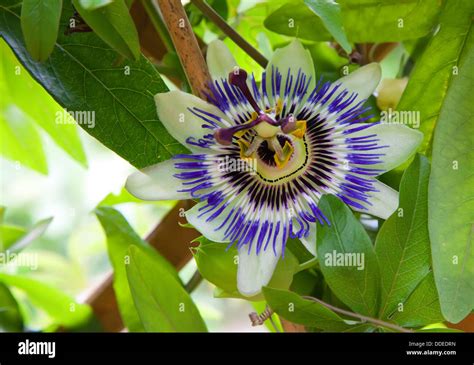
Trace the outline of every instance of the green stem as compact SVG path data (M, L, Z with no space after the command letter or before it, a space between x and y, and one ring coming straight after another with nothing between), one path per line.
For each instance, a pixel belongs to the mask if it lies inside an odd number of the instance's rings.
M400 332L408 333L412 333L413 331L400 326L396 325L392 323L386 322L379 319L370 317L349 311L336 307L317 298L309 296L303 296L304 299L310 300L318 303L330 309L335 312L351 317L356 318L362 321L371 323L381 327L383 327L394 330Z
M199 272L200 271L196 270L190 280L186 283L185 288L185 289L188 293L192 293L199 285L202 282L203 278Z
M309 260L299 265L297 271L298 272L316 267L320 266L319 265L319 262L317 257L314 258Z
M244 51L251 57L260 65L265 68L269 61L256 49L241 36L211 7L203 0L190 0L194 5L225 34L231 39Z

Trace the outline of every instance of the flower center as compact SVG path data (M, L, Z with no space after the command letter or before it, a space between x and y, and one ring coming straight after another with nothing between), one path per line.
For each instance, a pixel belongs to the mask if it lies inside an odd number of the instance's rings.
M295 151L291 139L284 135L291 135L297 138L303 138L306 128L306 121L299 121L291 114L284 117L280 117L281 109L281 102L277 102L276 107L265 110L262 110L251 93L247 83L247 72L242 69L237 69L229 74L229 83L239 89L254 110L251 119L245 123L228 128L220 128L215 131L214 136L217 142L223 145L229 145L233 143L233 139L235 136L241 149L241 157L248 158L258 151L267 151L263 154L266 156L272 155L272 164L280 168L285 167ZM253 131L251 139L243 138L249 131Z

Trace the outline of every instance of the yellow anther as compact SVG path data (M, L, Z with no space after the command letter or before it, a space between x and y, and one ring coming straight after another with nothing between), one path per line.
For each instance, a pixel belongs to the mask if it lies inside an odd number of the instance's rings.
M296 128L291 134L298 138L302 139L306 131L307 125L306 121L304 120L300 120L296 122Z

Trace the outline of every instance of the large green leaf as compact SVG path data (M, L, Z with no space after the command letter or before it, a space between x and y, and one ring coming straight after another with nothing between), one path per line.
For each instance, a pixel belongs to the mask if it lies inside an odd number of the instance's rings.
M342 22L341 10L339 4L332 0L304 0L305 4L317 15L321 18L321 22L322 21L326 28L335 39L348 54L352 51L352 47L347 39Z
M140 57L140 48L138 34L128 8L124 0L115 0L108 5L96 9L84 8L81 1L77 0L72 0L76 9L85 21L94 31L98 35L108 44L118 52L131 60L138 60Z
M38 307L46 312L57 325L62 325L66 327L75 327L85 323L89 320L92 314L91 308L87 305L77 303L74 299L55 288L33 279L17 275L11 275L4 273L0 273L0 282L10 286L13 286L25 292L28 298Z
M344 203L335 196L331 195L324 195L321 199L318 206L331 224L318 225L317 244L317 251L321 270L327 283L336 296L353 310L361 314L372 316L377 316L380 286L379 267L376 255L370 239L363 227Z
M418 38L430 32L436 23L437 17L441 4L439 0L406 0L402 2L398 0L341 0L337 2L341 6L342 18L342 24L350 41L355 42L384 42ZM322 41L331 39L331 35L325 28L321 19L310 9L304 5L303 0L298 0L286 4L269 15L265 20L265 27L275 32L291 36L296 36L310 40Z
M227 244L221 243L217 243L210 241L204 237L198 239L200 244L194 251L194 257L199 270L202 276L207 280L214 284L218 288L215 293L215 297L228 297L243 298L254 301L261 301L263 298L262 293L250 298L242 296L239 292L237 286L237 281L238 253L236 247L227 248ZM288 289L293 279L293 275L297 272L299 264L295 256L288 250L286 250L284 259L279 260L271 280L268 284L269 287Z
M443 110L450 107L445 105L449 100L448 93L453 82L458 79L465 79L467 74L472 73L472 69L465 63L460 62L461 57L469 57L465 54L471 49L472 37L472 14L474 10L474 1L445 1L445 6L441 14L439 29L430 41L421 56L417 60L414 68L410 76L409 82L396 109L401 111L418 112L420 121L420 129L424 134L424 141L420 147L420 151L430 154L432 146L433 132L435 127L438 122ZM462 95L463 100L467 95Z
M23 320L18 303L7 286L0 282L0 332L19 332L23 331Z
M63 109L29 74L17 59L12 51L4 41L0 39L0 51L2 55L0 61L1 65L0 70L0 91L2 95L1 105L13 105L20 109L41 127L54 141L59 146L73 158L84 166L87 166L86 157L79 138L77 126L71 123L57 123L57 117L64 115L68 117L70 114L65 114ZM41 142L31 143L30 148L41 148ZM29 158L34 158L35 153L31 153ZM64 120L73 122L72 118ZM23 159L20 161L27 161L27 159Z
M0 4L0 26L1 34L13 49L15 53L28 70L61 105L77 115L87 115L86 123L79 123L85 130L105 145L139 168L168 159L174 154L186 152L188 150L172 138L157 118L156 109L153 96L157 93L168 90L153 65L142 56L139 61L117 64L117 54L92 33L76 33L69 35L60 34L54 50L47 62L42 64L33 61L26 50L22 39L18 7L12 6L16 1L8 0ZM66 29L73 12L71 5L65 2L61 22L60 30Z
M184 289L179 281L154 256L137 246L132 245L129 249L130 262L126 267L129 282L135 305L142 321L143 325L148 332L207 332L206 326L197 308L189 295Z
M305 299L290 291L263 287L263 292L268 305L280 316L292 322L326 331L331 331L336 332L341 331L345 331L351 328L351 325L347 324L339 315L327 308L321 304L309 299Z
M428 204L427 200L429 171L429 164L426 158L418 155L403 175L400 185L400 201L398 210L391 215L382 226L377 236L375 248L380 266L380 272L382 284L382 290L380 316L386 317L393 312L399 303L403 303L410 294L426 275L430 269L431 258L430 253L430 246L428 230Z
M148 246L135 232L119 211L112 208L106 207L96 208L96 214L106 234L108 254L114 270L114 281L113 285L122 319L125 325L130 331L135 332L144 330L143 326L134 305L130 290L125 267L130 259L128 255L128 250L131 245L136 245L142 247L149 252L162 267L167 269L179 281L176 272L170 264L153 249Z
M446 92L439 114L433 142L432 169L429 185L429 229L433 261L434 276L439 293L442 312L446 319L452 322L459 322L474 309L474 249L473 245L474 227L474 104L470 97L474 80L474 33L472 29L472 15L474 11L474 2L448 2L444 15L448 30L451 23L454 28L452 33L444 34L444 43L439 52L444 54L445 48L449 46L448 53L452 50L453 44L458 45L458 58L453 56L449 61L458 62L459 74L451 76L451 82L444 85ZM448 15L454 18L450 20L446 19ZM463 9L465 13L459 13L459 9ZM430 84L430 88L437 86Z
M402 310L397 311L391 316L391 320L402 326L409 327L419 327L443 321L443 317L441 313L438 296L434 280L433 273L430 271L411 294L403 305Z
M46 1L40 0L23 0L21 12L21 24L27 48L33 59L43 62L48 58L54 47L58 33L59 23L62 7L62 0L50 0Z

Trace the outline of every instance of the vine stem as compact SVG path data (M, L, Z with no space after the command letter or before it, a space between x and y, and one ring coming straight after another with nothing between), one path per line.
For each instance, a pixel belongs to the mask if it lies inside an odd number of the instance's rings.
M211 7L203 0L191 0L192 4L193 4L211 21L225 34L231 39L245 52L251 57L260 65L264 68L268 65L268 60L256 49L241 36Z
M167 28L183 68L192 90L193 94L206 100L206 94L211 78L205 61L196 38L180 0L157 0L158 5Z
M316 267L318 267L319 263L319 260L316 256L315 258L309 260L303 263L298 266L297 272L300 272L304 270L309 269Z
M193 275L186 284L185 286L185 290L189 293L192 293L199 285L202 282L203 278L199 271L197 270L196 270Z
M304 299L310 300L320 304L333 311L350 317L357 318L363 321L372 323L382 327L389 328L399 332L412 333L413 331L407 329L397 325L377 319L349 311L336 307L317 298L309 296L303 296Z

